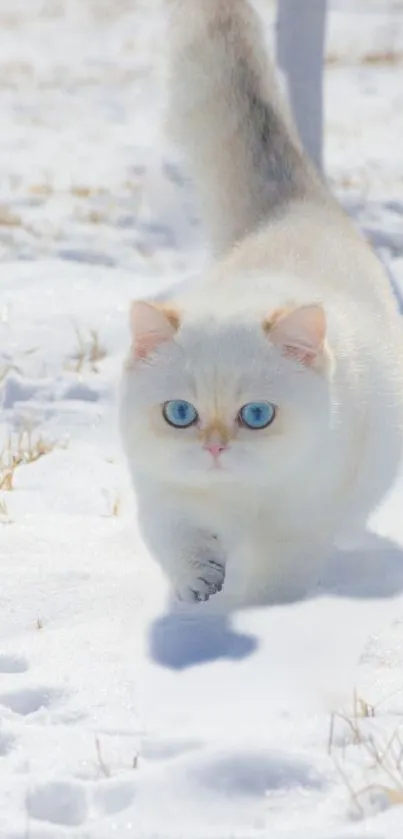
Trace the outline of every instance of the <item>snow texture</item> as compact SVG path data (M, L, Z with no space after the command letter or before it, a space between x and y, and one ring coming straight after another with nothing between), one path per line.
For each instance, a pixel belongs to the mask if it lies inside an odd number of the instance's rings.
M291 839L401 839L403 821L400 731L403 709L403 483L401 479L360 544L335 551L320 598L291 606L238 613L227 619L211 615L202 605L191 610L167 607L165 583L142 546L136 527L135 508L117 433L116 398L121 363L127 346L127 311L131 297L158 294L196 273L208 259L196 201L177 156L164 137L161 115L164 102L164 26L159 4L145 0L2 0L0 7L0 389L0 447L18 454L12 489L0 493L0 839ZM403 285L403 170L400 140L403 133L403 94L400 63L403 51L403 3L335 0L331 4L326 80L326 166L332 186L377 248L398 291ZM270 42L274 15L272 3L262 2ZM354 688L367 704L355 702L361 717L353 720Z

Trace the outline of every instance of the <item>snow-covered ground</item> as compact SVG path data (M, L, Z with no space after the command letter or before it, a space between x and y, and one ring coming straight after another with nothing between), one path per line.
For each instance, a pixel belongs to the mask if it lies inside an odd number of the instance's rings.
M0 496L0 839L251 839L402 839L403 827L402 711L403 707L403 480L380 513L361 551L334 556L323 598L290 607L241 613L226 620L205 615L201 606L190 614L167 614L164 581L147 557L136 530L135 506L119 447L116 419L116 392L127 339L127 311L130 298L154 292L198 269L206 255L194 201L161 131L164 29L158 4L144 0L0 0L0 447L22 459ZM403 63L403 3L366 0L333 0L328 44L326 161L333 186L377 245L397 282L403 286ZM260 2L269 17L272 21L272 4Z

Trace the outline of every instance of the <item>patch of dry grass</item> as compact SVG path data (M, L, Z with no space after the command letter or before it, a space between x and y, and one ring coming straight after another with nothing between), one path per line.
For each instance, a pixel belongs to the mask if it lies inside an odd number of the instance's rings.
M30 185L29 190L30 194L43 197L48 197L52 194L53 190L49 183L35 183Z
M95 747L97 759L97 763L101 774L106 778L111 778L113 774L111 766L106 761L104 757L103 750L100 739L97 735L95 738ZM135 770L138 768L139 756L136 752L133 758L131 764L131 769Z
M77 326L74 326L77 343L77 347L71 358L65 364L65 368L80 375L88 364L91 371L95 373L99 371L99 362L103 360L107 354L105 347L101 343L98 331L95 329L90 329L85 332Z
M101 187L90 186L81 184L73 184L70 189L71 194L79 198L88 198L94 195L101 195L105 193L105 189Z
M110 513L112 517L117 517L120 515L121 507L121 497L117 493L111 500L111 509Z
M341 722L348 735L346 745L356 747L362 754L363 774L368 782L357 788L353 786L347 771L336 762L336 768L350 794L355 816L359 818L365 818L368 807L380 809L403 805L403 723L399 722L389 736L375 727L375 720L380 703L372 705L355 694L352 711L346 712L341 711L332 714L329 734L328 749L329 755L334 753L336 726ZM342 755L345 757L345 747Z
M108 221L108 216L103 212L96 210L90 210L87 215L85 219L88 223L95 225L102 224L106 224Z
M403 52L391 50L386 50L382 52L369 52L363 55L360 61L361 64L368 65L394 65L403 62Z
M22 220L20 216L12 212L7 206L1 205L0 208L0 227L18 227L22 226Z
M357 64L367 66L393 66L403 62L403 51L390 49L391 50L386 50L380 51L371 51L355 57L348 61L346 58L335 53L329 53L326 57L325 62L328 67L337 66L343 66L349 63L356 65Z
M73 184L66 190L72 195L77 198L81 198L86 199L95 196L106 194L106 189L102 187L98 187L81 184ZM47 181L42 182L35 182L29 186L29 192L33 195L47 197L57 192L61 191L53 186L52 182Z
M7 439L0 453L0 491L12 491L14 487L14 479L16 470L22 465L30 464L49 454L62 444L47 439L39 433L34 432L31 428L27 427L15 435L10 434Z
M359 720L368 719L373 719L376 715L376 707L368 703L355 692L353 699L353 705L351 711L345 711L341 710L332 713L330 723L328 743L328 753L332 755L335 739L335 733L338 722L342 722L349 732L351 736L350 745L357 745L361 743L361 731L359 725Z

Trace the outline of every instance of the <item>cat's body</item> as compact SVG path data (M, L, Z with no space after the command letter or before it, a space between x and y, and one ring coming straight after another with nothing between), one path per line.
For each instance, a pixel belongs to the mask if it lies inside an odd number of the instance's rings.
M369 513L380 503L399 467L403 434L403 361L401 327L390 288L380 266L305 159L280 106L273 77L266 66L255 15L244 0L166 0L171 14L173 123L176 136L186 145L201 187L217 253L222 255L210 272L167 307L138 303L133 308L133 346L123 379L122 424L124 442L138 496L139 518L145 540L169 577L180 599L203 600L223 588L234 602L280 601L300 596L316 579L333 541L363 525ZM186 427L172 427L171 400L181 400L180 412L195 410L195 420ZM272 412L266 427L245 425L244 417L261 417L268 406Z

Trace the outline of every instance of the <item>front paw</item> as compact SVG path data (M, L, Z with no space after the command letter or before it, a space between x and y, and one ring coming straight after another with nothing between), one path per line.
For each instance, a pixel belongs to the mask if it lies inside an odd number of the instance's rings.
M174 588L176 596L178 600L189 603L205 602L222 590L225 578L225 566L217 560L210 560L199 565L193 565L183 571L181 578L174 581Z

